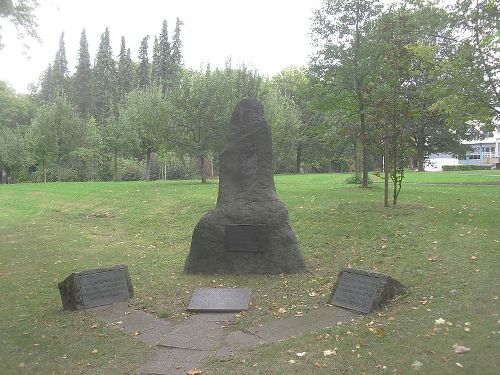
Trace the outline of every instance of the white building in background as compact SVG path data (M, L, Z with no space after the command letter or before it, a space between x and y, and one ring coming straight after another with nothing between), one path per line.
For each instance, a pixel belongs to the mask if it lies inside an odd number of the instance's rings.
M464 141L463 144L469 146L469 149L466 153L465 159L462 160L450 154L430 154L426 160L425 171L441 171L443 166L448 165L483 165L493 167L500 169L500 128L496 128L492 137L470 141Z
M500 164L500 128L496 128L492 136L481 140L467 141L462 144L469 145L471 149L467 152L465 160L461 161L460 160L460 164L487 165L495 165Z
M458 165L459 161L458 157L453 157L453 155L446 153L439 153L435 154L432 154L427 157L424 167L424 171L442 171L442 167L446 165Z

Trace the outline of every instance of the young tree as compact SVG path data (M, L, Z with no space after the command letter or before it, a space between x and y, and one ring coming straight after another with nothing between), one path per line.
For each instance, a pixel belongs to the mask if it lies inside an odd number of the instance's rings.
M122 128L135 129L139 143L139 148L144 155L146 160L146 172L145 179L150 181L151 161L151 157L153 153L158 151L167 136L169 127L168 122L172 112L168 101L167 101L159 88L152 87L142 90L135 90L128 95L124 104L121 109L119 118Z
M102 35L95 61L93 72L93 88L92 92L93 98L93 109L94 117L100 126L104 126L106 120L116 114L116 95L115 86L116 78L115 62L113 58L110 42L110 35L108 27Z
M30 156L28 152L28 147L25 137L25 131L23 125L15 128L4 127L0 127L0 183L2 183L2 174L5 173L10 177L20 181L27 173L28 168L31 162Z
M378 20L377 29L374 33L374 38L378 38L378 50L380 51L378 63L379 70L378 72L379 80L374 86L372 95L373 107L370 114L376 122L383 124L383 160L384 182L384 206L389 208L389 178L393 183L393 206L396 206L404 175L405 159L407 155L408 133L409 124L412 120L410 105L410 100L406 94L411 80L410 69L412 57L408 47L411 43L410 36L411 27L409 13L406 8L402 7L398 9L391 8Z
M99 166L102 160L104 145L101 130L94 119L90 118L87 123L85 130L84 140L82 146L74 150L73 154L80 158L84 163L86 174L86 178L91 181L96 179Z
M80 41L80 45L78 53L78 62L72 82L72 101L75 105L80 115L84 119L88 119L92 111L92 75L90 57L85 29L82 30Z
M31 127L30 132L30 139L32 155L39 169L43 171L45 183L47 180L47 173L49 168L56 166L58 179L60 179L65 158L77 148L81 145L83 132L83 123L69 103L66 100L64 96L56 98L55 103L44 105L38 110Z
M313 70L318 77L340 95L344 95L354 102L358 119L362 158L362 186L367 188L368 180L368 126L366 122L366 116L369 82L374 69L373 62L373 56L375 52L371 47L367 35L373 26L373 21L379 12L381 8L377 0L324 0L321 8L315 12L313 22L313 42L318 49L317 54L313 60Z
M150 65L148 55L148 42L149 36L147 36L142 39L139 51L139 61L138 74L137 72L138 78L138 89L144 89L148 87L150 83Z

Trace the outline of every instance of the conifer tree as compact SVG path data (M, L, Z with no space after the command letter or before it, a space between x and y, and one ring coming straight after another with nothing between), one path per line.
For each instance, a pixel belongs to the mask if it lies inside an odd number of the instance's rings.
M90 58L85 28L81 33L78 63L75 74L73 78L72 91L73 102L82 118L85 119L89 118L91 112L92 98L92 87L91 80L92 76Z
M112 56L112 52L110 44L110 37L109 30L108 27L102 35L95 62L93 78L93 108L94 116L99 125L103 126L107 119L114 115L116 110L115 93L115 62Z
M125 43L125 39L122 35L121 44L119 58L117 76L117 96L118 102L121 102L125 97L133 88L133 66L130 54L130 49L127 49Z
M53 79L53 69L52 64L49 64L47 68L42 75L40 82L40 90L38 96L42 103L46 104L54 101L55 97L55 89Z
M140 61L138 71L138 87L142 89L148 87L150 82L149 71L150 69L149 64L150 66L148 55L148 43L149 35L144 37L141 43L139 51L139 59Z
M155 35L153 49L152 66L151 81L153 85L159 84L159 50L158 39Z
M65 49L64 36L64 32L60 35L59 47L54 62L52 76L55 93L56 96L61 96L65 94L67 90L68 76L68 69Z
M160 84L163 92L167 91L169 84L171 68L171 48L170 43L168 37L168 25L166 20L164 19L161 33L159 39L159 61L158 72Z
M177 79L181 70L183 64L182 61L182 51L181 53L182 44L180 36L181 32L181 27L183 24L181 20L177 18L173 37L171 55L171 67L172 79Z

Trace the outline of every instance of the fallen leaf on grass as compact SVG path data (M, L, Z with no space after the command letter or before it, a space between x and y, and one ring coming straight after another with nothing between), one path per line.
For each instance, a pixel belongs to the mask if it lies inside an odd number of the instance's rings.
M97 349L93 349L92 352L94 354L95 354L99 351Z
M94 329L99 327L99 324L95 323L97 324L94 324L89 328Z
M299 352L301 353L296 353L296 356L300 357L304 357L305 356L307 352Z
M475 260L478 258L475 256L471 256L470 258L471 260Z
M135 336L139 336L141 333L138 331L136 331L132 334Z
M187 375L197 375L202 374L203 370L197 368L194 368L190 369L187 373Z
M416 369L417 369L423 366L423 363L417 360L415 360L411 366Z
M287 312L286 309L282 308L279 308L278 311L278 313L283 314Z
M456 365L461 368L463 368L463 365L457 362L456 361Z
M337 348L332 349L334 350L324 350L323 353L324 356L336 355L337 353Z
M461 345L455 344L452 347L454 348L454 352L458 354L461 354L469 352L471 349L467 347Z
M293 364L297 362L294 360L289 360L288 363Z
M428 261L434 261L432 262L438 261L438 257L437 256L433 256L429 258L428 257Z
M447 322L444 319L440 318L436 319L435 320L435 325L443 325Z

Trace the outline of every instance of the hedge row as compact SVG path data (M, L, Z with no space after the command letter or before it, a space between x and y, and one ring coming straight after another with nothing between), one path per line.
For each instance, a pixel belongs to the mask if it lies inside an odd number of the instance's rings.
M461 171L480 170L489 170L493 167L489 165L446 165L442 167L443 172L444 171Z

